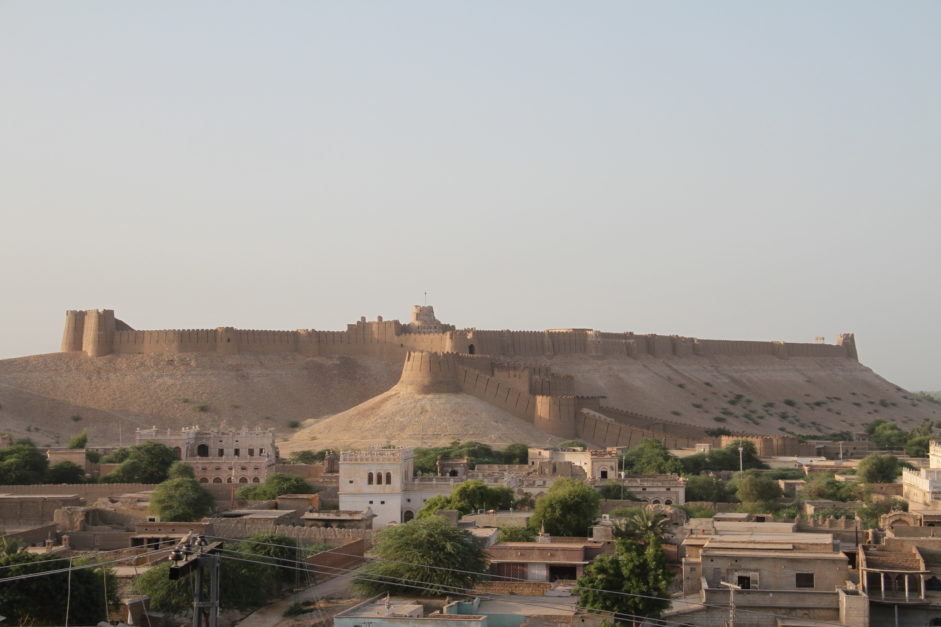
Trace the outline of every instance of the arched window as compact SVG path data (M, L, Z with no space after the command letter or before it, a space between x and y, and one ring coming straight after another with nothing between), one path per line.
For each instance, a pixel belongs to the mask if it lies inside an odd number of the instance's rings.
M603 479L607 479L608 477L608 469L603 467L600 471L600 478Z
M391 472L386 472L386 485L390 485L391 483Z
M368 485L372 485L374 481L374 476L372 472L369 472L367 478L367 483Z
M230 476L226 478L226 483L233 483L233 480L231 476Z
M407 522L412 520L414 518L414 514L411 510L406 510L404 513L403 518L403 522Z
M654 499L650 501L652 502L650 503L655 504L660 504L660 500L658 499Z
M208 478L204 477L203 477L198 481L201 483L207 483L209 482Z
M253 477L252 479L252 483L260 483L260 481L259 477Z
M474 344L469 344L468 347L468 354L473 355L475 354L476 350L476 348Z
M214 478L213 479L213 483L219 484L223 483L222 479L220 477L216 477Z
M382 474L383 473L379 472L377 473L376 474L376 481L377 485L382 485L383 481L382 480Z
M208 457L209 453L209 449L208 445L204 444L197 445L197 457Z
M240 477L238 482L241 484L249 483L247 478L243 476L244 477Z
M457 477L459 473L458 472L456 469L451 469L448 474L449 477Z
M672 500L670 499L666 499L664 502L664 504L668 505L672 505Z

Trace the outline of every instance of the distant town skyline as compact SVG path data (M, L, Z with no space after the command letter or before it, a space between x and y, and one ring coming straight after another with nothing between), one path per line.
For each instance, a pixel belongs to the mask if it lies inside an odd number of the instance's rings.
M576 327L700 337L808 342L853 331L862 363L907 390L941 390L935 355L941 354L938 232L941 225L941 5L935 2L691 3L336 3L169 2L146 5L7 2L0 4L0 67L5 115L0 118L0 259L3 269L0 359L57 351L65 309L111 308L135 328L341 328L362 316L405 319L426 290L440 320L462 327L529 329Z

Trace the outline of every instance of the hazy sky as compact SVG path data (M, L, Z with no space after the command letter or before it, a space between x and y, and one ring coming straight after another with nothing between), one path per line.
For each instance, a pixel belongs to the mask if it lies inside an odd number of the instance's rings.
M427 289L441 319L461 327L531 329L575 326L717 338L804 341L852 330L864 364L909 389L941 389L938 270L941 266L941 2L901 2L485 2L61 2L0 1L0 358L58 350L66 308L111 308L134 328L341 328L361 315L405 318Z

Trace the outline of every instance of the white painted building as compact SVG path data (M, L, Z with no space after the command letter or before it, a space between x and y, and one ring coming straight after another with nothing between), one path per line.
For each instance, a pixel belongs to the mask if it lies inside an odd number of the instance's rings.
M903 497L912 503L933 509L941 508L941 441L931 440L929 446L929 467L915 470L904 468L902 476L903 490Z
M414 478L414 452L412 448L374 448L365 450L341 452L339 464L339 510L363 511L369 508L375 513L374 527L381 528L391 523L404 522L413 519L428 499L441 494L450 494L454 486L462 481L449 478Z

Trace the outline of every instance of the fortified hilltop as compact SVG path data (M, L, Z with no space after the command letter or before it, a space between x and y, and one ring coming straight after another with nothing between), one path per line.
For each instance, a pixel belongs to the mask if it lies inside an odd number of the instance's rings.
M408 351L496 355L511 357L547 357L577 354L605 357L628 357L747 356L839 358L858 359L854 336L850 332L838 335L835 344L706 340L675 335L637 335L631 332L612 333L586 329L554 329L543 331L526 331L458 329L437 320L432 306L415 305L409 324L382 320L368 321L363 317L344 331L322 331L310 329L291 331L245 330L229 327L195 330L135 330L114 316L114 310L67 311L61 352L81 351L93 358L112 354L187 353L296 353L309 356L342 355L403 359Z
M653 436L676 448L716 440L717 430L754 436L766 452L788 453L798 435L861 431L864 424L880 417L910 428L926 419L941 420L940 410L878 376L859 362L854 335L842 333L832 344L720 340L575 328L532 331L461 329L438 319L432 306L413 306L409 321L361 318L340 331L301 329L292 331L248 330L227 326L195 330L136 330L107 310L67 311L60 352L0 361L0 420L15 437L30 436L41 443L61 441L86 426L97 441L116 441L138 427L182 428L197 421L204 426L263 426L293 437L283 449L394 443L426 446L471 439L499 445L515 442L537 445L576 437L597 445L629 445Z

